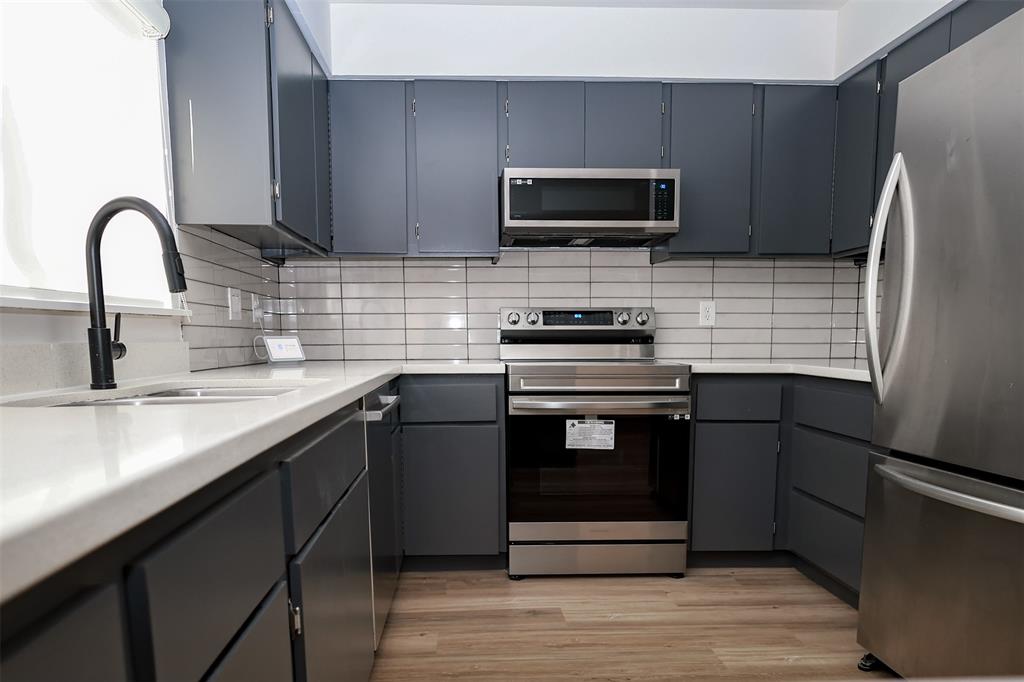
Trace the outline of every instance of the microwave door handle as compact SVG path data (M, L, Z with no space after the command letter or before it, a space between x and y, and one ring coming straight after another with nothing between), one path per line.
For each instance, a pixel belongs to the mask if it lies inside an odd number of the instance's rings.
M896 332L889 350L889 358L895 357L901 345L905 330L905 308L910 294L914 229L914 217L906 166L902 152L897 152L894 157L883 186L878 206L874 216L865 276L864 300L867 362L875 403L882 405L885 390L884 371L880 356L878 320L878 280L883 242L895 193L898 186L901 194L900 203L904 258L899 300L895 302L896 308L894 323Z
M907 490L935 500L989 516L1024 525L1024 509L957 491L924 481L883 464L875 464L875 471L883 478Z

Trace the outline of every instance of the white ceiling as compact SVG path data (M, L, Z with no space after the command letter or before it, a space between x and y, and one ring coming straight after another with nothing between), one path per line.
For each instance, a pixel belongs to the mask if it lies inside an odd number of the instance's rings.
M398 4L466 5L487 6L538 6L561 7L607 7L630 8L691 8L714 9L768 9L823 10L836 11L849 0L398 0ZM325 0L335 5L356 4L380 4L382 0Z

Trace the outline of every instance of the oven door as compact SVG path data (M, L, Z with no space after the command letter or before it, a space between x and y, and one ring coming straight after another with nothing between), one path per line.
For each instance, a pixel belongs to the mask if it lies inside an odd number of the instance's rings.
M592 540L685 540L688 483L689 395L575 395L518 395L510 396L507 431L509 540L513 542Z

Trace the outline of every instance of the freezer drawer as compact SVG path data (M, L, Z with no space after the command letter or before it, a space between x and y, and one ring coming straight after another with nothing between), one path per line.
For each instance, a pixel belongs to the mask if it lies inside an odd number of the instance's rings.
M870 457L858 642L904 677L935 676L1024 675L1024 492L874 454Z

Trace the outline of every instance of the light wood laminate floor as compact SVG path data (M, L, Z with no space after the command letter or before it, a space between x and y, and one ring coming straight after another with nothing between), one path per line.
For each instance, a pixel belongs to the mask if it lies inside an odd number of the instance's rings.
M377 656L373 678L377 682L397 680L756 680L867 680L874 675L858 672L855 666L863 651L856 643L856 611L791 568L718 568L691 570L684 579L637 577L530 578L510 582L503 571L404 572Z

